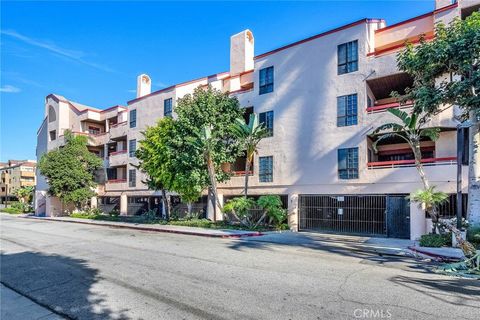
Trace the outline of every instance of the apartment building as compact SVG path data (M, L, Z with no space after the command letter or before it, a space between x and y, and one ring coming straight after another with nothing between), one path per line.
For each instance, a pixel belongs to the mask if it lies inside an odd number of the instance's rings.
M36 160L8 160L8 162L0 163L0 202L3 203L6 201L16 200L15 191L23 187L32 186L36 186L35 176L36 164Z
M123 214L132 214L151 208L161 211L160 194L147 188L142 182L147 178L136 169L135 151L144 129L163 117L175 117L175 101L198 87L211 86L238 98L247 113L255 112L270 131L270 136L261 142L251 172L244 172L244 158L226 166L234 173L230 181L219 186L220 201L242 194L245 173L250 175L250 191L252 195L280 194L289 210L289 225L294 230L311 230L365 234L414 239L428 230L428 220L422 210L404 197L422 186L415 168L412 154L407 144L394 139L382 141L376 153L372 148L374 127L394 119L385 111L392 107L409 110L413 104L401 104L389 95L392 91L403 92L413 80L396 68L396 54L407 42L418 42L422 35L429 39L434 38L434 24L440 21L447 23L456 17L464 18L480 8L480 0L455 2L444 0L436 0L435 11L389 26L381 19L363 19L255 56L253 32L246 30L231 37L230 70L171 86L151 93L151 79L145 74L137 78L137 97L124 105L101 110L78 104L58 95L47 95L45 106L45 118L38 132L37 156L62 144L62 135L65 129L90 136L89 149L104 159L105 171L99 178L98 196L91 202L105 210L117 209ZM452 194L456 192L456 164L458 160L467 165L468 155L456 158L456 132L458 109L451 106L426 125L442 129L438 141L422 141L425 171L432 184L442 191ZM61 212L59 201L46 195L47 183L39 176L37 184L37 213L55 215ZM207 208L207 216L221 218L221 214L209 205L203 197L202 202ZM455 214L455 197L441 210L446 214ZM466 182L462 189L467 193Z

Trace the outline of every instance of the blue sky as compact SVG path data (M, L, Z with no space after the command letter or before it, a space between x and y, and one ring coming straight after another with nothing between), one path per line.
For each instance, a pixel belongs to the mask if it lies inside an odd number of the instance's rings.
M136 76L142 72L151 75L154 90L176 83L228 70L229 62L229 36L249 27L255 38L255 51L257 55L281 46L362 18L383 18L391 24L431 11L434 5L434 0L423 1L345 1L291 2L45 2L1 2L1 66L0 161L11 159L35 159L36 132L44 116L44 97L51 93L57 93L71 100L99 108L105 108L118 104L124 105L135 96Z

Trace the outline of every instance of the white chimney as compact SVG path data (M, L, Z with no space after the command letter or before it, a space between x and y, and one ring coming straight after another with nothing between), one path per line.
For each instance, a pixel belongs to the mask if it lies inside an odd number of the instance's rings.
M230 74L233 75L239 74L239 73L250 70L254 68L254 39L253 35L251 31L247 29L235 35L231 36L230 59Z
M145 74L142 74L137 77L137 98L147 95L151 93L151 80L149 76Z

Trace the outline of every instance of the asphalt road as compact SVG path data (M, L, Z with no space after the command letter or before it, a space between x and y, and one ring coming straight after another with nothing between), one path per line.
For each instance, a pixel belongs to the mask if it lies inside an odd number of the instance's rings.
M1 215L1 282L31 298L72 318L85 319L436 319L480 319L480 282L432 274L423 264L413 260L379 256L329 248L317 249L259 242L253 238L235 240L133 231L66 223L30 220Z

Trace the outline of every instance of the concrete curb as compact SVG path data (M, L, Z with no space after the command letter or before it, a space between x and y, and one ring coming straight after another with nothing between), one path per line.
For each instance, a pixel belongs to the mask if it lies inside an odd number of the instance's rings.
M423 250L417 247L410 246L407 248L413 252L417 253L433 258L438 261L443 262L449 262L460 261L461 259L462 258L450 256L438 254L436 253L430 252L427 250Z
M214 238L235 238L250 237L261 236L264 234L260 232L247 232L239 234L225 234L205 233L194 231L181 230L167 229L156 228L143 226L125 225L111 224L107 223L97 222L93 223L89 221L67 220L44 217L23 216L19 218L58 222L73 223L107 227L123 229L137 230L141 231L158 232L178 234L197 236L207 237Z

